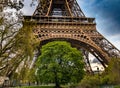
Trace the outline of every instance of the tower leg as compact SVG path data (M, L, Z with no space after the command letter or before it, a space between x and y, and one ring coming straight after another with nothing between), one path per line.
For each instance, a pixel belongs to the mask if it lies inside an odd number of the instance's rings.
M92 68L90 63L89 56L89 52L83 49L82 48L82 52L84 56L84 61L86 65L85 68L86 66L86 71L89 73L93 74Z

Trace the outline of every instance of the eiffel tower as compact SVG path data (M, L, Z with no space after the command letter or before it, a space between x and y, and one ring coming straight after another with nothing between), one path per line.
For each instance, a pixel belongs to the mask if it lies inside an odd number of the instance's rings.
M83 53L85 57L86 66L87 70L91 70L88 54L88 52L89 52L95 56L101 63L105 68L107 64L108 64L111 59L111 58L116 57L116 58L120 57L120 51L103 36L96 30L96 25L95 18L92 18L86 17L84 13L83 13L76 0L39 0L39 3L33 15L34 16L25 16L25 19L33 23L37 24L34 28L33 30L36 37L39 38L40 42L41 42L40 45L41 46L49 42L57 40L63 40L71 43L72 46L77 48L78 49L82 50Z

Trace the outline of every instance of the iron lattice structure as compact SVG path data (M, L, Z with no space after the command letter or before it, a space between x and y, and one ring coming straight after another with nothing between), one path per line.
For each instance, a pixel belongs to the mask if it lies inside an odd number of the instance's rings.
M106 66L112 57L120 57L120 51L112 44L97 31L96 28L95 18L89 18L85 16L78 4L76 0L39 0L39 3L33 15L34 16L25 16L25 19L29 21L28 22L36 23L38 25L36 26L35 26L33 30L36 37L38 37L41 43L40 46L41 46L51 41L60 40L64 40L70 42L72 45L73 46L83 51L84 56L85 54L86 68L89 70L91 70L88 56L88 52L92 53L101 63L104 67Z
M85 17L85 16L78 4L76 0L39 0L39 3L33 15L34 16L25 16L25 20L26 19L29 21L27 22L31 21L37 24L37 26L35 26L33 30L35 35L35 36L39 38L41 43L41 46L51 41L60 40L64 40L70 42L72 45L73 46L83 51L84 56L85 54L86 68L89 70L91 70L88 56L88 52L92 53L101 63L104 67L106 66L112 57L120 57L120 51L112 44L97 31L96 28L95 18L91 18Z

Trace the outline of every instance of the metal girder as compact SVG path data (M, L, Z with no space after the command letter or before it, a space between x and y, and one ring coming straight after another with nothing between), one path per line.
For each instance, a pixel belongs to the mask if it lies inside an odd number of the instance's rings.
M33 16L64 16L79 17L85 17L85 16L78 4L76 0L39 0L39 4L38 4L37 8L34 13Z
M71 8L72 16L75 17L85 17L85 16L81 9L76 0L67 0L69 4L70 10Z
M35 26L33 30L34 35L38 38L42 44L41 43L40 47L46 43L51 41L60 40L64 40L70 42L72 45L73 46L79 49L82 47L85 51L84 53L86 57L86 59L88 63L88 68L90 67L87 53L85 52L89 52L95 56L101 63L105 68L107 63L108 64L112 57L120 58L120 51L99 33L96 29L96 27L95 18L87 18L82 11L79 6L76 0L39 0L39 4L38 4L37 8L34 13L33 16L24 16L24 17L28 23L34 25L35 23ZM4 72L4 73L9 74L11 73L10 67L7 71L5 67ZM12 69L15 70L15 68ZM13 66L12 64L11 66ZM4 69L4 66L3 67Z
M67 41L67 40L71 40L71 43L76 44L76 42L72 40L74 40L78 41L76 47L82 46L88 51L94 55L101 63L105 68L107 63L108 64L112 57L120 57L120 51L117 49L106 39L96 30L96 25L95 20L94 18L80 17L54 17L50 16L32 17L28 17L28 16L24 18L27 19L34 21L32 22L34 22L38 24L38 26L33 29L35 36L39 38L41 42L46 40L57 39L63 39ZM78 45L80 41L81 42L83 42L79 44L81 45Z
M39 3L33 15L34 16L46 16L48 11L49 11L48 8L49 10L50 0L39 0Z

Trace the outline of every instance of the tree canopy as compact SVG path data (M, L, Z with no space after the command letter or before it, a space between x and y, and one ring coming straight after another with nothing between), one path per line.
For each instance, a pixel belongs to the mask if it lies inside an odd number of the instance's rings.
M8 76L10 77L16 70L20 65L20 64L24 62L25 65L28 65L28 62L32 61L34 52L36 49L37 43L39 43L33 33L33 28L35 25L33 27L32 23L31 25L24 20L23 21L23 16L22 12L16 9L15 6L12 10L12 7L8 6L6 6L4 10L1 12L0 13L0 76ZM8 8L9 10L6 9Z
M109 84L116 85L120 84L120 78L119 80L120 76L120 58L111 58L111 61L109 63L107 68L106 68L104 73L103 74L102 82L105 84Z
M76 83L80 81L83 77L84 73L84 66L83 57L80 51L75 48L72 48L70 44L66 42L62 41L53 41L55 42L51 42L43 46L42 45L41 54L38 58L37 63L38 68L37 69L37 75L41 83L54 83L56 84L56 88L59 88L60 84L72 83Z

